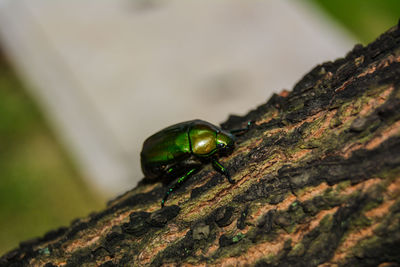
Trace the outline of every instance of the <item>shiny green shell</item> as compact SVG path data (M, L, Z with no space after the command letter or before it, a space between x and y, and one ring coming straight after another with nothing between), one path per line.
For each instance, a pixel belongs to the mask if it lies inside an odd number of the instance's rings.
M162 130L147 138L143 144L141 155L141 164L143 172L147 178L155 178L167 175L171 170L179 168L185 168L191 165L200 165L209 158L221 152L226 153L233 149L235 137L230 133L221 129L213 124L200 120L193 120L173 125Z

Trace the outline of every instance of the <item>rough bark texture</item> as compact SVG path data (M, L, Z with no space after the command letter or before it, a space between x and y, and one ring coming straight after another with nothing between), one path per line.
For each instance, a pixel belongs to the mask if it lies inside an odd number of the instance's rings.
M166 189L162 184L142 184L109 203L105 210L75 221L68 227L55 230L38 239L22 243L19 248L3 256L0 260L1 265L60 266L190 266L194 265L221 266L331 266L392 266L400 264L400 30L395 26L367 47L357 45L346 57L317 66L300 81L291 92L283 92L243 117L232 116L222 126L228 129L238 128L250 120L256 121L254 127L239 139L234 153L222 160L237 183L233 185L209 166L195 175L170 197L165 208L160 209L160 200Z

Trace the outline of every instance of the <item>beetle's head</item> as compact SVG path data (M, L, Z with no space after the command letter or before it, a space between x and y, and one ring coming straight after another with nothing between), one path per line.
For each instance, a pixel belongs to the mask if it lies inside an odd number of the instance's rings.
M217 133L216 139L217 149L219 154L229 154L233 151L235 140L235 136L230 133L222 130L218 132Z

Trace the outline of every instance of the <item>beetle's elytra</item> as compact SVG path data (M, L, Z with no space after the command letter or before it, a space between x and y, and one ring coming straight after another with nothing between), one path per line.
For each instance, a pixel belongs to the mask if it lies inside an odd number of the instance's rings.
M143 144L141 155L141 164L142 170L147 179L157 181L168 181L175 178L179 178L169 189L166 193L161 203L162 208L170 193L194 173L199 170L203 165L211 162L216 170L225 175L230 183L234 183L229 174L222 164L218 162L217 157L228 154L233 151L235 139L234 133L242 132L248 129L250 122L247 128L230 131L225 131L214 125L205 121L199 120L193 120L173 125L162 130L147 138Z

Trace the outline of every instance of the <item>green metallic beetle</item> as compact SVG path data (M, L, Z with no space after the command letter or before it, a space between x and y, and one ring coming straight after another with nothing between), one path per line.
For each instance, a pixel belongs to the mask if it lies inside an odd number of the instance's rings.
M161 181L165 182L178 178L177 180L169 189L162 200L161 205L163 207L169 195L189 177L201 168L205 164L211 162L216 170L225 175L230 183L234 183L226 169L217 159L220 156L227 155L233 151L235 140L235 134L249 130L250 121L246 128L230 131L225 131L214 125L205 121L199 120L193 120L173 125L162 130L147 138L143 144L141 155L141 166L144 174L148 180Z

